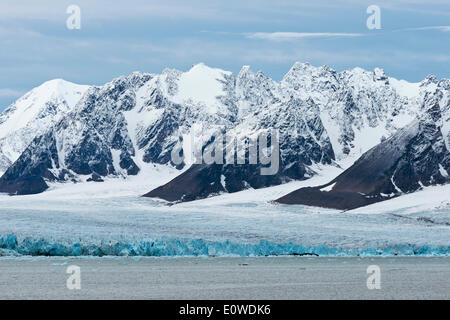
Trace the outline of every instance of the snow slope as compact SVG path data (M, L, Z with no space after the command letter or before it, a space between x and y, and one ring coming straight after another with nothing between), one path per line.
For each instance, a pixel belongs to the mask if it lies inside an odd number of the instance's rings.
M364 207L348 211L350 213L364 213L369 214L398 212L398 213L410 215L418 215L425 216L431 212L437 212L442 211L442 215L436 214L434 216L437 220L449 218L450 204L450 186L448 183L447 185L429 186L410 194L406 194L396 198L386 201L369 205Z

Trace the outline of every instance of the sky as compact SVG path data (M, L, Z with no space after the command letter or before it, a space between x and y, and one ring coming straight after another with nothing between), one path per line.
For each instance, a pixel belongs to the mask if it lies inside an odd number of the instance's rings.
M328 65L338 71L355 67L372 70L376 67L383 68L389 76L414 82L420 81L430 74L443 78L450 78L450 0L326 0L304 1L294 0L185 0L131 0L121 1L99 0L1 0L0 5L0 111L28 91L48 80L59 78L81 84L101 85L121 75L126 75L134 71L160 73L165 67L188 71L193 64L202 62L210 66L225 69L237 74L243 65L250 65L253 70L259 70L279 81L296 61L307 62L317 66ZM71 15L67 10L71 4L80 8L80 29L69 29L66 24ZM366 10L371 4L380 7L380 29L368 29L367 22L373 13Z

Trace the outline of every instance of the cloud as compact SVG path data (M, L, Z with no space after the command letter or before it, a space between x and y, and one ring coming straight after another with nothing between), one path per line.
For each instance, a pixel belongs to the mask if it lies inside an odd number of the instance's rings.
M23 91L19 90L12 89L8 88L0 88L0 97L18 97L23 95L24 93Z
M279 3L273 4L273 0L254 0L254 5L246 5L241 3L240 0L230 0L231 4L218 0L211 0L207 2L203 0L192 0L188 2L181 0L168 0L164 1L156 0L130 0L126 2L116 2L108 0L78 0L73 3L80 7L82 20L116 20L116 21L133 19L135 20L160 19L208 21L243 21L256 20L263 21L265 17L256 17L250 13L264 12L264 6L262 2L268 4L272 3L272 7L276 7ZM59 23L67 18L66 8L72 3L67 0L60 1L48 0L33 1L27 0L2 0L0 3L0 20L4 21L31 20L42 20L55 22ZM237 6L232 3L241 5Z
M5 27L0 25L0 37L19 37L23 38L36 37L41 37L44 36L40 33L36 31L20 27Z
M424 15L450 16L449 5L449 0L399 0L395 1L389 0L379 0L377 4L383 9L386 9L401 12L409 12Z
M445 32L450 32L450 26L426 26L428 27L425 27L409 28L403 30L412 31L418 31L435 30Z
M332 33L328 32L324 33L316 32L311 33L301 32L274 32L270 33L262 32L257 32L255 33L247 33L243 34L248 38L255 39L261 39L275 41L289 41L297 39L306 38L321 38L344 37L357 37L364 36L364 34L358 33Z

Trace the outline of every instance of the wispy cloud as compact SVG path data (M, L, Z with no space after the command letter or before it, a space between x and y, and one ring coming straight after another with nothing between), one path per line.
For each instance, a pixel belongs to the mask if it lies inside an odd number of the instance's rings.
M18 90L7 88L0 88L0 97L18 97L24 94L24 92L20 90Z
M255 33L247 33L243 34L248 38L255 39L261 39L275 41L287 41L304 38L321 38L344 37L358 37L365 35L361 33L341 33L319 32L314 32L310 33L302 32L274 32L270 33L264 32L257 32Z
M15 27L5 27L0 25L0 37L21 37L23 38L28 37L26 38L33 37L41 37L44 36L40 33L36 31L20 27L19 28Z
M450 32L450 26L424 26L426 27L423 27L409 28L403 30L410 31L420 31L433 30L445 32Z

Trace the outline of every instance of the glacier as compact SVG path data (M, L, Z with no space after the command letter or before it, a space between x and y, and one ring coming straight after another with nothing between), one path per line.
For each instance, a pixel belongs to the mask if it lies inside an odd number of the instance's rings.
M42 256L144 256L160 257L169 256L234 256L247 257L262 256L301 255L328 256L450 256L450 246L413 245L409 244L392 245L384 247L356 248L335 248L324 245L308 246L291 243L276 243L262 240L257 243L238 243L227 241L222 242L205 240L200 238L196 239L184 239L168 238L137 240L129 242L124 242L119 240L111 241L103 241L95 243L86 243L76 242L72 243L56 242L42 238L40 239L26 238L19 240L16 235L11 234L4 236L0 236L0 256L15 256L19 255Z
M316 254L322 256L341 256L448 255L450 251L450 203L448 199L450 185L426 187L421 191L384 202L349 211L301 206L290 206L271 203L280 195L307 185L320 185L343 170L335 167L323 167L317 175L306 181L296 181L277 186L260 189L250 189L230 194L226 193L194 202L168 206L165 202L146 198L138 197L143 184L148 184L148 178L157 174L125 180L119 178L107 180L103 183L88 182L75 184L55 184L45 193L27 196L11 196L0 195L0 256L118 256L122 255L139 256L251 256ZM151 182L156 185L176 172L164 172L161 166L159 173L160 178Z

